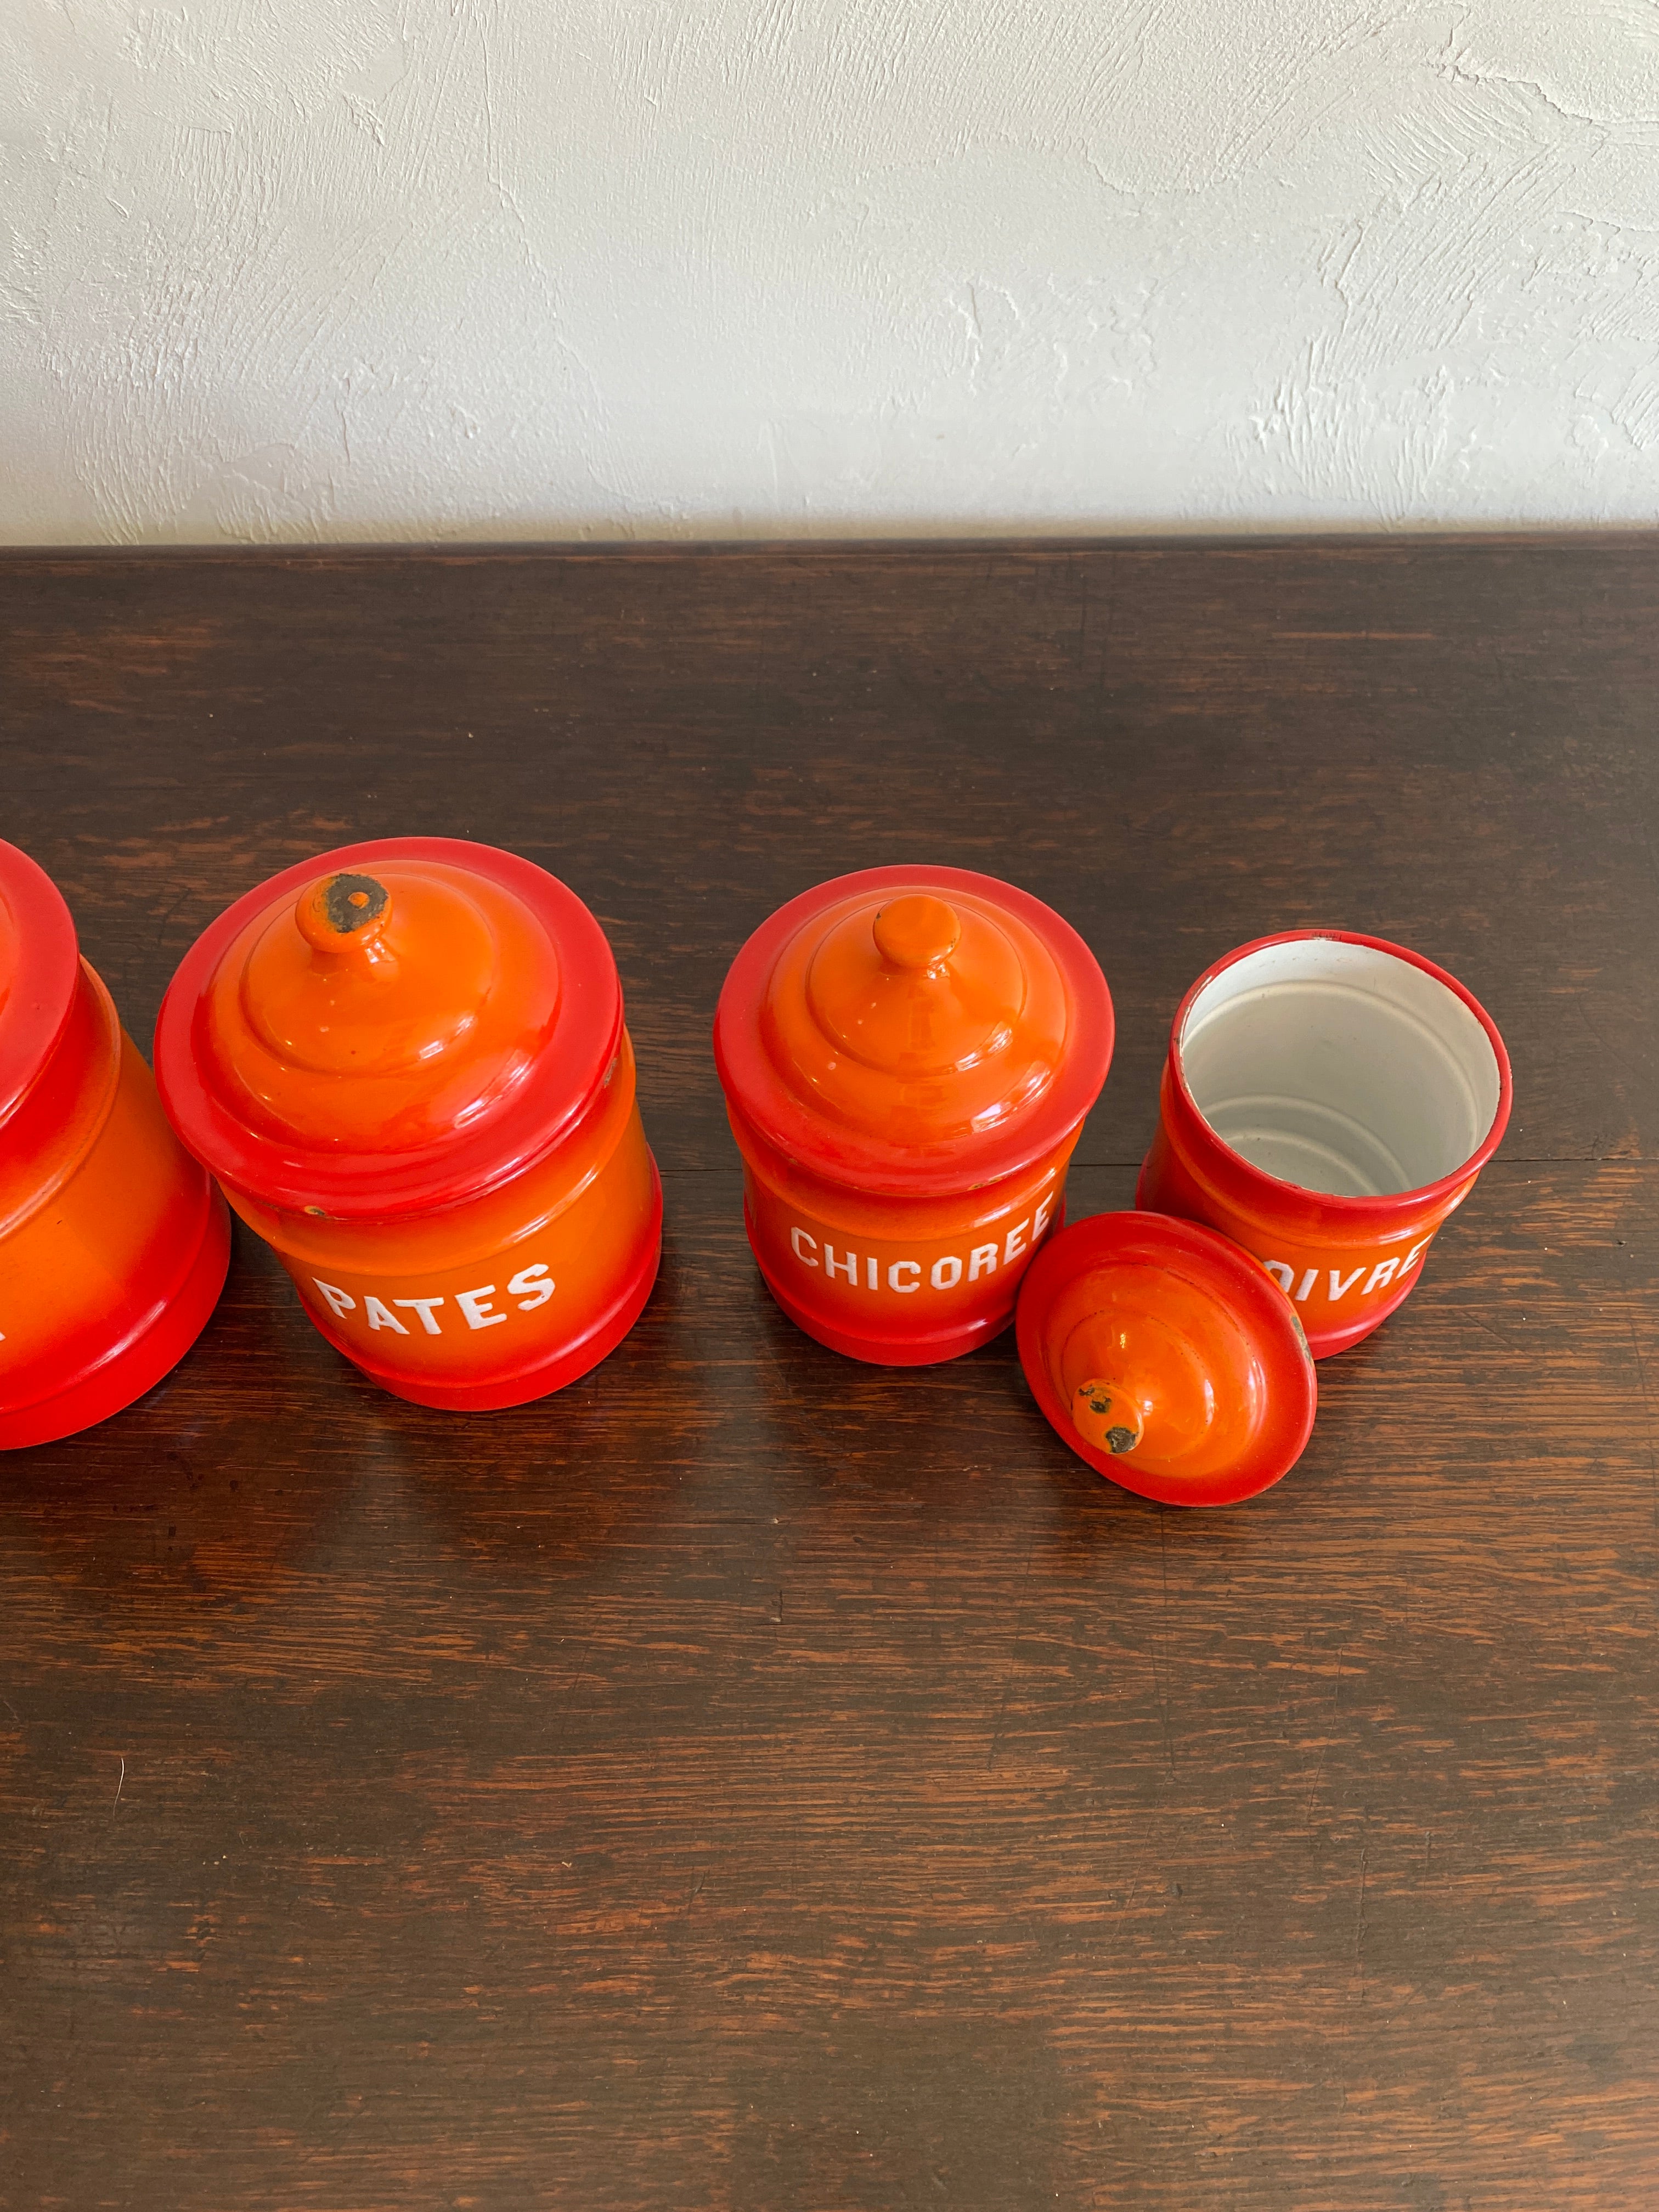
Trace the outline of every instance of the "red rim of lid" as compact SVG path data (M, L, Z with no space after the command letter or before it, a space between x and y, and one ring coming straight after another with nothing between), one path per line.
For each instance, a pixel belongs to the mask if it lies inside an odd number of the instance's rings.
M883 1196L934 1196L979 1187L1016 1172L1052 1149L1080 1123L1100 1094L1110 1063L1115 1034L1112 1000L1099 963L1081 935L1057 913L1031 895L997 878L949 866L897 865L854 872L817 884L778 908L748 938L732 963L720 997L713 1033L717 1073L728 1101L779 1152L831 1180ZM785 950L813 919L860 895L896 890L967 894L1007 912L1042 940L1063 981L1067 1008L1064 1058L1033 1108L1003 1127L921 1146L901 1146L816 1116L785 1082L767 1052L759 1020L775 970Z
M15 937L15 963L9 975L0 975L0 1123L8 1119L36 1082L60 1041L72 1010L79 968L78 942L73 921L61 892L43 869L19 848L0 840L0 928Z
M181 961L161 1005L155 1039L155 1072L165 1109L185 1144L216 1176L262 1204L292 1210L319 1209L335 1218L365 1220L433 1210L495 1190L560 1141L586 1109L620 1048L624 1009L614 957L599 923L574 891L534 863L495 848L447 837L402 837L362 842L315 855L265 880L233 903L203 933ZM287 1146L248 1128L210 1086L199 1043L209 988L227 951L259 915L294 899L319 876L391 862L425 860L469 872L509 892L546 933L558 964L562 988L554 1026L534 1074L494 1112L414 1151L347 1156L299 1141Z
M1038 1407L1062 1441L1098 1474L1120 1486L1162 1503L1188 1506L1230 1504L1257 1494L1278 1481L1297 1462L1311 1434L1317 1400L1316 1374L1303 1329L1291 1301L1251 1255L1215 1230L1175 1217L1134 1211L1097 1214L1070 1224L1040 1249L1022 1282L1017 1313L1017 1343L1022 1366ZM1103 1452L1080 1435L1050 1371L1048 1341L1050 1316L1061 1297L1081 1276L1114 1265L1154 1267L1224 1306L1255 1353L1266 1387L1265 1417L1235 1462L1211 1476L1187 1480L1136 1469L1134 1451Z

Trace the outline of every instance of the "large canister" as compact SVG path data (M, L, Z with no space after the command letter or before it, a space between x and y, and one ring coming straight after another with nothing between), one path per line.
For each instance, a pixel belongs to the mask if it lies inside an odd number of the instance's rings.
M990 877L943 866L886 866L844 876L804 893L769 918L738 953L721 993L714 1033L717 1067L744 1168L746 1226L761 1272L781 1309L811 1336L843 1354L884 1364L919 1364L950 1358L989 1339L1012 1320L1019 1281L1034 1253L1063 1218L1065 1172L1084 1118L1103 1085L1114 1042L1111 1000L1100 968L1077 932L1035 897Z
M1316 1358L1340 1352L1368 1334L1410 1294L1437 1228L1464 1200L1503 1136L1511 1104L1509 1058L1492 1018L1456 979L1407 948L1360 934L1301 931L1259 940L1228 954L1197 980L1176 1009L1161 1088L1159 1127L1139 1179L1136 1206L1209 1224L1260 1259L1293 1301Z
M46 875L15 847L0 842L0 1448L47 1443L87 1427L127 1406L173 1369L206 1324L223 1285L229 1255L229 1221L218 1192L168 1128L149 1069L124 1030L105 985L79 954L75 927L62 896Z
M431 1407L471 1411L522 1403L576 1380L619 1344L645 1304L659 1267L662 1197L636 1106L634 1060L615 962L598 921L571 890L533 864L489 847L443 838L401 838L347 847L285 871L237 901L196 943L173 980L158 1021L155 1066L163 1101L185 1144L218 1176L240 1215L277 1250L312 1320L330 1342L390 1392Z

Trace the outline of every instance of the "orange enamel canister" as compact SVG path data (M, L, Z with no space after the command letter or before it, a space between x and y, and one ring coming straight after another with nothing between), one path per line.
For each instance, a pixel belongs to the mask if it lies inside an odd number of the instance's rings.
M714 1029L715 1059L744 1170L746 1227L759 1267L780 1307L809 1334L842 1353L879 1364L919 1364L950 1358L991 1338L1012 1320L1019 1281L1034 1253L1063 1217L1065 1172L1083 1121L1104 1082L1114 1041L1111 1000L1100 968L1078 933L1037 899L988 876L945 867L888 867L844 876L803 894L772 915L738 952L721 994Z
M167 1127L149 1071L124 1030L105 986L79 954L74 925L63 898L46 874L17 848L0 842L0 1448L46 1443L83 1429L125 1407L164 1376L193 1342L213 1310L228 1269L230 1230L222 1200Z
M636 1105L634 1060L614 957L595 918L569 889L531 863L491 848L445 838L401 838L348 847L281 873L235 902L201 938L180 965L162 1007L156 1036L157 1078L167 1109L190 1149L217 1174L240 1216L276 1249L319 1332L371 1377L398 1395L440 1408L476 1410L522 1403L576 1380L618 1345L645 1304L659 1264L661 1192Z
M1242 1244L1266 1267L1294 1303L1316 1359L1361 1341L1411 1293L1437 1231L1468 1195L1504 1134L1512 1097L1510 1061L1493 1020L1456 978L1406 947L1352 933L1301 931L1260 940L1224 956L1194 982L1176 1012L1161 1088L1159 1127L1139 1178L1137 1206L1205 1222Z

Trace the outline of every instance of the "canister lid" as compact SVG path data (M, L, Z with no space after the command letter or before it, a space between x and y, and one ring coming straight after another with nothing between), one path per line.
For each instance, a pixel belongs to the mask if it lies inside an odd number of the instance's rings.
M185 1142L217 1176L264 1203L358 1219L435 1207L494 1188L562 1139L606 1079L620 1046L623 1009L614 960L598 921L569 889L532 863L487 846L442 838L398 838L346 847L285 871L238 900L197 941L174 975L157 1023L155 1067L164 1104Z
M1236 1503L1272 1486L1297 1462L1312 1429L1316 1395L1315 1370L1300 1322L1288 1297L1251 1254L1212 1230L1172 1217L1136 1211L1093 1215L1069 1225L1039 1251L1022 1284L1016 1328L1020 1359L1039 1406L1056 1431L1091 1468L1124 1487L1165 1503L1195 1505Z
M942 866L888 866L843 876L803 894L775 913L741 948L721 993L714 1032L717 1066L727 1097L774 1147L817 1172L878 1194L925 1196L978 1185L1018 1170L1061 1140L1083 1118L1103 1085L1114 1042L1111 1000L1099 966L1079 934L1030 895L988 876Z
M0 840L0 1122L4 1122L33 1086L63 1035L73 1007L79 963L76 934L67 905L54 883L33 860L15 846Z

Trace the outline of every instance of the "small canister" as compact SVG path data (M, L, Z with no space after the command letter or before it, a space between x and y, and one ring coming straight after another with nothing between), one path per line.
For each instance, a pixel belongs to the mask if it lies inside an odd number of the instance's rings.
M1511 1106L1511 1075L1505 1049L1492 1018L1455 978L1405 947L1358 934L1303 931L1260 940L1228 954L1197 980L1176 1012L1161 1088L1159 1127L1139 1177L1137 1206L1210 1224L1261 1259L1294 1303L1316 1358L1336 1353L1364 1338L1411 1292L1437 1229L1466 1197L1503 1136Z
M155 1066L163 1101L186 1146L218 1176L240 1215L276 1249L319 1332L373 1379L398 1395L442 1409L479 1410L523 1403L577 1379L619 1344L645 1304L659 1267L662 1197L637 1110L634 1061L615 962L598 921L571 890L532 863L481 844L422 836L354 845L287 870L240 898L198 939L174 975L158 1022Z
M210 1318L225 1279L229 1254L229 1218L212 1182L179 1145L163 1116L151 1073L125 1031L101 980L81 957L69 908L49 878L18 848L0 842L0 1449L42 1443L76 1432L129 1405L174 1367Z
M755 1257L778 1304L807 1334L841 1353L881 1364L922 1364L950 1358L994 1336L1012 1320L1019 1281L1033 1254L1063 1217L1065 1172L1084 1118L1103 1085L1114 1042L1111 1000L1100 968L1077 932L1036 899L995 878L953 868L888 866L844 876L804 893L769 918L738 953L720 995L714 1029L715 1060L744 1169L745 1220Z

